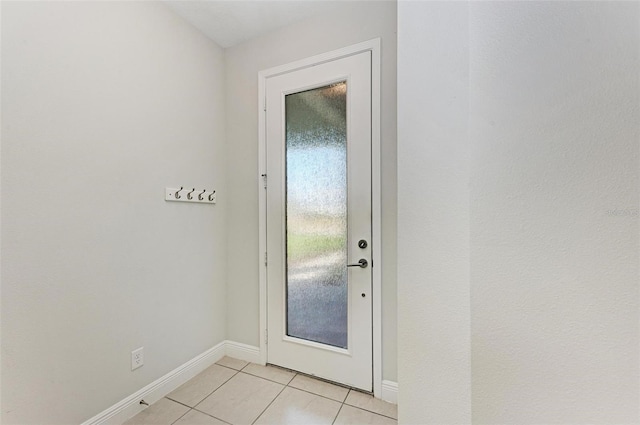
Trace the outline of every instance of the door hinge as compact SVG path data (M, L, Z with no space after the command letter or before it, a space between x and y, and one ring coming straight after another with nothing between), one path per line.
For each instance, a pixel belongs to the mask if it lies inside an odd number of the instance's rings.
M266 267L268 263L268 258L267 253L266 251L264 257L264 263Z
M267 189L267 174L261 174L261 176L263 179L264 189Z

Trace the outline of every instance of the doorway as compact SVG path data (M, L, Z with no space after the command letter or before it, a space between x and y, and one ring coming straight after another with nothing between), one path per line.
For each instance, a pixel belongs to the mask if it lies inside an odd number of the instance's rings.
M261 279L262 316L265 333L260 352L266 362L292 369L367 391L373 391L379 359L379 327L379 264L375 259L377 252L376 204L379 200L379 188L374 184L380 173L373 156L379 141L375 100L379 98L379 90L374 81L374 41L296 63L261 73L261 165L262 189L261 246L264 250L264 264Z

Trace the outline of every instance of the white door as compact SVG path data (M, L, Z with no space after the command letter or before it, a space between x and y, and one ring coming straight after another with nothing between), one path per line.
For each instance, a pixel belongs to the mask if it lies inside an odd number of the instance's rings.
M267 325L268 329L267 362L372 392L372 350L371 139L371 51L358 54L267 78L266 82L267 226Z

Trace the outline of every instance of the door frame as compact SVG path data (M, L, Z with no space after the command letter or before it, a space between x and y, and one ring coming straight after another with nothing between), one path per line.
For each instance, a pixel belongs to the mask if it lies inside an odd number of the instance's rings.
M382 269L381 252L381 141L380 137L381 109L381 39L377 38L265 70L258 72L258 113L259 135L258 139L259 163L257 178L259 192L259 243L258 247L259 269L260 311L260 360L263 365L267 363L267 348L266 344L267 328L267 265L266 257L267 235L266 219L267 209L266 188L268 177L266 173L266 119L265 115L266 95L266 80L271 77L369 51L371 55L371 107L371 134L372 209L372 322L373 386L374 396L380 398L382 390Z

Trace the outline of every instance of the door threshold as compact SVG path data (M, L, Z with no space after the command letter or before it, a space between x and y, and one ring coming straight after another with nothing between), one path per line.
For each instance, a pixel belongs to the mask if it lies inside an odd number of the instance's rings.
M295 373L296 374L301 375L320 381L324 382L358 392L369 395L374 396L373 391L368 391L364 390L341 383L310 374L302 372L292 369L273 364L267 362L267 365L273 367L286 371Z

